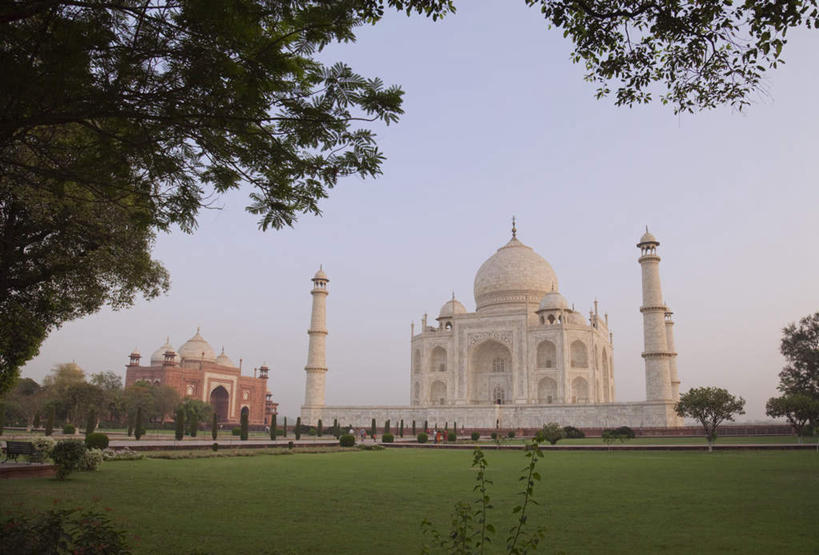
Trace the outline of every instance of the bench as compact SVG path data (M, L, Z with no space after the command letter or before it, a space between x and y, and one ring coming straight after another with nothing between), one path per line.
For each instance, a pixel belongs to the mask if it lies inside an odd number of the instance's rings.
M6 446L5 450L6 454L6 458L2 462L4 463L11 459L16 462L18 456L23 455L30 456L35 454L34 446L31 442L15 441L6 441Z

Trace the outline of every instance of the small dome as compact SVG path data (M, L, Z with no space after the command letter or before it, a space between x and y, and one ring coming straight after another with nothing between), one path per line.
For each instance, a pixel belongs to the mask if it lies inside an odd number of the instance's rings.
M648 228L646 228L646 231L642 236L639 243L638 242L638 246L645 243L654 243L659 245L659 241L648 231Z
M320 268L316 273L312 279L315 280L322 280L329 281L328 277L324 271L322 266L320 266Z
M453 298L445 303L442 307L439 314L438 319L443 318L448 318L453 316L457 314L463 314L467 313L467 310L462 303L457 300Z
M214 350L206 340L199 333L198 327L196 334L181 346L178 352L179 357L183 360L201 360L207 362L215 362L216 356Z
M153 353L150 358L151 366L162 365L165 359L165 351L174 351L174 349L170 343L168 338L166 338L166 342L155 351ZM175 362L179 362L179 357L177 354L174 359Z
M570 324L578 325L583 326L587 326L588 322L586 321L585 317L578 312L571 312L566 315L566 321Z
M539 305L539 310L564 310L570 308L567 301L558 291L551 291L544 296Z
M224 347L222 347L221 353L216 357L215 362L220 365L230 367L235 367L235 365L231 359L226 355L224 351Z
M474 283L474 293L477 312L487 307L502 305L519 306L539 302L547 292L556 290L558 283L556 275L549 263L532 249L513 237L510 241L484 262L477 272Z

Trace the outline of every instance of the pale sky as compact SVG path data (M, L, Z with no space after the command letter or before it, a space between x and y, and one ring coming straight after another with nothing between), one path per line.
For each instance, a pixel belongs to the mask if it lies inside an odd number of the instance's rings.
M793 32L783 54L788 63L768 75L765 94L741 114L729 108L679 117L661 104L628 109L594 98L595 86L583 81L583 68L568 61L571 47L557 30L548 31L539 12L518 2L459 2L457 14L439 23L392 14L376 27L360 29L358 43L329 49L323 59L347 61L357 72L404 86L406 112L397 125L376 127L380 147L388 157L377 180L345 179L321 205L323 217L303 216L294 229L261 233L245 210L247 189L221 198L222 209L202 212L198 232L160 235L154 252L172 274L170 294L119 313L106 310L55 331L22 374L40 381L55 364L74 360L89 373L111 369L123 375L132 348L147 357L169 337L176 349L201 326L202 336L237 362L242 357L245 375L266 361L272 372L268 385L283 414L295 418L303 401L312 276L321 263L329 276L327 404L403 405L409 403L410 325L426 312L432 322L451 293L473 311L473 278L479 266L510 238L510 216L518 218L518 237L550 262L568 301L586 314L597 297L614 333L614 369L618 402L645 399L638 241L646 224L659 240L660 269L665 297L674 312L681 390L708 385L720 386L747 399L745 421L764 418L764 402L774 394L783 362L778 350L783 326L819 309L819 229L817 65L819 32Z

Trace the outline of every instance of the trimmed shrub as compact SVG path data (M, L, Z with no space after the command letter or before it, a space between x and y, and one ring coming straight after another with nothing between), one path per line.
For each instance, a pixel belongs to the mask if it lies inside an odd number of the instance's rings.
M497 440L498 436L497 432L492 432L490 435L491 439L493 440Z
M451 431L447 433L447 442L456 442L457 440L457 434L453 431Z
M245 442L248 438L248 429L249 425L248 418L249 420L248 411L242 410L240 418L240 440Z
M109 439L107 435L103 433L97 432L96 433L92 433L86 436L85 440L85 444L88 449L95 449L102 450L108 447L109 443Z
M84 444L80 441L74 440L63 440L56 443L51 455L57 467L56 478L63 481L71 472L79 468L82 462L86 448Z
M86 449L79 465L79 470L84 471L98 471L103 461L103 457L102 450L97 448L93 448L89 449Z
M424 426L422 431L426 433L429 428L428 424L428 420L424 420Z
M510 430L507 435L508 439L509 437L510 439L515 437L515 431Z
M355 445L355 436L351 434L342 434L339 439L339 445L343 447L351 447Z
M131 416L127 416L127 436L130 437L133 435L133 420Z
M238 427L233 427L231 431L231 434L234 436L240 436L241 432L241 429Z
M301 436L301 418L297 417L296 425L295 430L295 440L299 440Z
M212 438L215 442L218 436L218 421L217 414L214 412L212 416L211 429L211 434Z
M572 426L564 426L563 430L567 439L580 439L585 438L585 433L582 431Z
M294 443L293 441L289 441L288 444L288 449L293 449L294 447Z
M316 436L321 438L323 430L323 426L322 419L319 419L317 424L316 431Z
M399 431L399 435L402 439L404 435L404 422L402 418L400 421Z
M219 448L219 444L216 442L215 441L212 445L212 450L215 452L217 452Z
M86 421L85 435L87 436L93 433L96 428L96 416L95 412L92 408L88 413Z
M175 439L179 441L183 440L185 431L185 427L184 422L185 412L184 408L180 405L176 410L175 419Z
M35 453L29 456L29 462L43 462L51 456L52 451L56 445L56 441L52 438L47 436L33 438L31 442Z
M471 433L471 439L474 441L478 441L480 438L480 433L476 431L475 431Z
M67 424L63 426L62 433L66 435L71 435L75 434L76 430L75 426L71 424Z
M134 436L137 441L145 434L145 430L143 425L143 421L142 408L138 406L135 420L134 431Z
M394 438L393 434L389 433L384 433L382 436L382 443L392 443L394 442Z
M41 424L41 420L40 413L39 411L36 411L33 423L33 428L36 429L40 428Z
M414 420L412 420L412 428L411 426L412 435L415 436L416 434L416 421Z
M418 434L417 435L417 442L422 444L427 442L428 440L428 436L426 433L422 432Z
M374 437L375 437L377 429L376 428L376 422L375 418L372 418L371 423L371 436Z
M55 409L53 405L49 407L46 426L45 431L45 436L51 436L53 432L54 423L55 415Z
M387 433L391 433L391 427L390 425L391 423L389 419L387 419L385 423L384 429L384 433L387 434Z
M275 440L277 435L277 416L278 415L275 414L271 415L270 436L271 440Z
M282 437L287 437L287 419L288 418L284 417L284 423L282 431Z

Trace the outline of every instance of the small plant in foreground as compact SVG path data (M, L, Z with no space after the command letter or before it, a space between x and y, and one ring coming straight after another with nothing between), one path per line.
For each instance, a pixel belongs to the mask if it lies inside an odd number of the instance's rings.
M51 456L57 467L56 476L58 480L63 480L73 471L78 469L81 465L86 448L83 442L76 440L63 440L58 442L52 451Z
M92 448L90 449L86 449L79 465L79 470L84 471L98 471L104 459L102 450L97 448Z
M124 532L117 530L105 514L90 510L82 512L78 510L53 509L46 512L12 516L0 522L0 543L3 553L53 553L126 554L130 552L126 543Z
M394 442L394 438L393 434L389 433L384 433L382 436L382 443L392 443Z
M109 443L109 439L107 435L103 433L97 432L88 435L85 439L85 444L88 449L98 449L102 450L108 447Z
M50 457L53 450L57 442L52 438L48 436L34 437L31 442L33 446L34 453L28 457L30 462L43 462Z
M471 433L471 439L474 441L478 441L480 438L480 433L476 431L475 431Z
M353 447L355 444L355 436L351 434L342 434L339 439L339 445L342 447Z
M487 461L481 449L476 447L473 452L472 467L477 469L473 491L477 496L469 503L462 501L455 504L449 530L442 533L434 529L430 521L425 518L421 524L423 534L431 537L433 546L424 545L422 553L432 553L432 549L439 549L444 552L461 554L474 553L483 553L492 541L492 537L496 532L495 526L488 521L488 512L492 507L488 489L492 482L486 478ZM536 463L543 455L536 440L528 446L525 456L529 461L519 480L525 483L524 489L520 493L522 500L512 511L516 518L516 522L508 531L505 544L506 553L519 554L535 551L545 536L545 527L541 526L528 535L524 530L528 518L527 511L529 504L538 504L533 498L535 482L541 479L540 474L535 471Z
M426 443L428 440L428 436L426 433L422 432L417 434L417 442L421 444Z
M74 435L76 431L76 429L74 425L70 424L67 424L63 426L62 433L65 435Z

